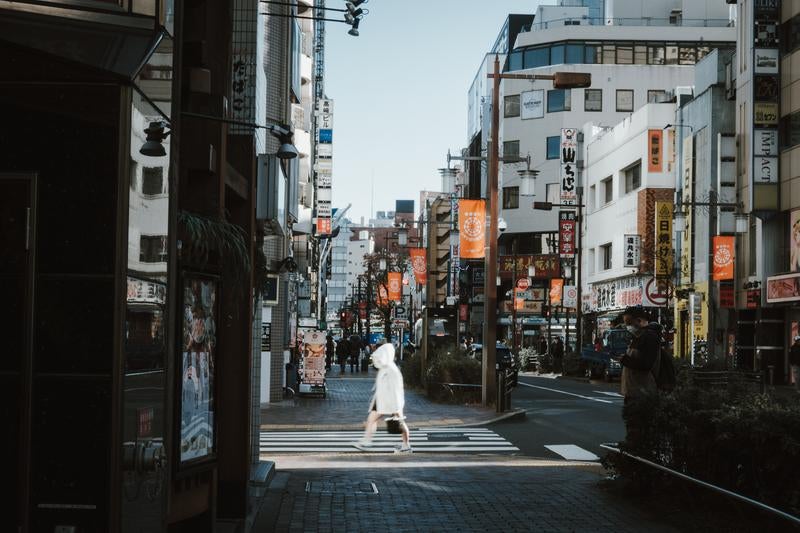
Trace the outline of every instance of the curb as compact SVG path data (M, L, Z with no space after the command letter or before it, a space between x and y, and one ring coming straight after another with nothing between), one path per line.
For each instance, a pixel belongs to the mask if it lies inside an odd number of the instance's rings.
M565 376L561 375L563 376L559 376L555 379L566 380L575 381L584 383L588 383L592 382L588 379L584 377L570 376Z
M504 413L494 418L485 421L449 426L446 427L459 428L463 428L476 427L494 424L502 421L522 419L526 418L527 412L523 409L515 409L509 412Z

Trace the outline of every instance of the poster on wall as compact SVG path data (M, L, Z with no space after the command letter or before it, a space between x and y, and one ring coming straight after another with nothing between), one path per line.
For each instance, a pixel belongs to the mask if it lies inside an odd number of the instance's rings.
M218 316L218 281L212 277L186 273L183 278L183 300L181 385L180 462L207 459L215 453L215 414L214 393L216 358L216 320Z
M320 390L324 391L325 382L326 364L325 352L326 344L326 337L325 332L314 330L304 331L303 340L303 355L300 367L300 386L299 393L305 393L316 392Z
M544 114L544 90L532 90L530 91L522 92L520 97L521 117L522 120L530 119L543 118Z
M794 272L800 271L800 210L795 210L790 212L789 250L790 254L790 260L789 271Z

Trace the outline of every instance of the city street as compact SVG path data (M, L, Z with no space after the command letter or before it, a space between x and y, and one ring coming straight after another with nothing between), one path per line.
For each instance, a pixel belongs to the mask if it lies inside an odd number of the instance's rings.
M603 443L617 442L623 439L625 433L622 418L622 398L619 394L619 382L607 383L598 380L588 383L566 379L552 379L520 374L518 387L512 392L512 407L526 410L526 418L519 420L501 422L493 426L493 430L515 444L526 456L548 458L581 459L593 460L589 453L601 458L605 451L598 446Z

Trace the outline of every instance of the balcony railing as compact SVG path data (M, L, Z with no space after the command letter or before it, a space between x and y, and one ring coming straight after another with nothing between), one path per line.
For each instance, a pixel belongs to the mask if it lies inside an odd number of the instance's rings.
M671 26L684 27L734 27L734 21L727 19L688 19L677 16L665 18L646 17L630 18L601 18L579 17L569 17L531 24L523 28L523 32L535 31L566 26L644 26L667 27Z

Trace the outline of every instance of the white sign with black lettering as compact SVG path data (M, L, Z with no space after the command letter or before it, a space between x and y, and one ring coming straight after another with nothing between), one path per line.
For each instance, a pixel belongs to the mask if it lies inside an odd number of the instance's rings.
M753 129L754 141L753 145L754 151L754 155L759 156L778 156L778 131L775 129Z
M753 176L754 183L763 184L778 184L778 157L756 156L754 157Z
M544 115L544 90L533 90L531 91L522 92L520 96L520 106L521 120L531 119L542 118Z

